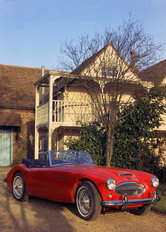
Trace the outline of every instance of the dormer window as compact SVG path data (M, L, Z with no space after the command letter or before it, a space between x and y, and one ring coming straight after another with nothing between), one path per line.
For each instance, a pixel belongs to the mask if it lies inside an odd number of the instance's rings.
M116 77L118 73L117 68L115 67L103 66L102 69L102 76L112 77L110 76L115 77Z

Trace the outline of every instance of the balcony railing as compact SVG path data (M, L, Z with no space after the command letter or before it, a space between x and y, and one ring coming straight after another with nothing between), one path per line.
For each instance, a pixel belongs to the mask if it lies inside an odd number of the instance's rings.
M52 123L55 124L66 125L70 125L75 126L80 124L81 123L87 123L94 120L95 118L93 114L92 113L92 109L90 105L90 104L82 102L72 102L61 100L53 100L52 105ZM48 115L49 113L48 108L48 103L45 103L37 108L37 119L38 117L37 123L38 125L47 124L48 124Z
M49 110L48 111L49 107L49 105L50 104L46 103L41 105L37 108L37 126L40 125L48 124Z

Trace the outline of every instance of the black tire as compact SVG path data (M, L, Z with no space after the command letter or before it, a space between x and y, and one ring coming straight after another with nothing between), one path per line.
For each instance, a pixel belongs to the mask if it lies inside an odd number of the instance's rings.
M76 204L78 212L81 218L85 219L83 220L91 221L96 219L101 212L101 197L98 191L94 185L93 183L86 181L87 182L83 182L79 187L77 191L76 198Z
M144 206L133 209L130 210L130 214L131 213L138 216L143 216L147 214L151 209L152 205L151 204L149 205L144 205Z
M13 179L12 190L13 195L15 199L19 201L23 201L27 199L28 197L26 193L26 188L24 178L21 172L17 173L16 173Z

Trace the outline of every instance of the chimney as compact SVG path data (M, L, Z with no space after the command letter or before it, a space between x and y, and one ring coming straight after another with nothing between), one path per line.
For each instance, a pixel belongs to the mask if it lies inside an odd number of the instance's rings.
M131 55L131 68L134 74L135 72L137 75L138 71L138 70L135 64L135 58L136 52L131 51L130 53Z

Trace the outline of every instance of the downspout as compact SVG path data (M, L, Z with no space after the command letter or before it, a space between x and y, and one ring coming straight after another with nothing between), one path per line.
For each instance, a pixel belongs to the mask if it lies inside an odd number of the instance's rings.
M42 105L44 102L44 87L42 87ZM44 70L45 66L41 66L42 70L42 78L44 75Z

